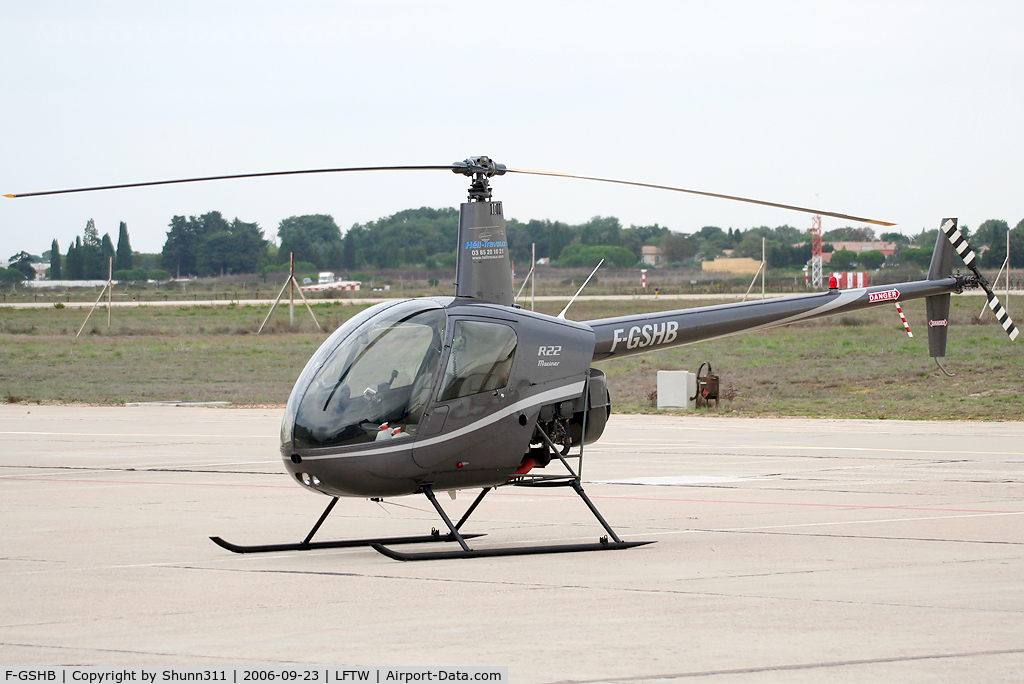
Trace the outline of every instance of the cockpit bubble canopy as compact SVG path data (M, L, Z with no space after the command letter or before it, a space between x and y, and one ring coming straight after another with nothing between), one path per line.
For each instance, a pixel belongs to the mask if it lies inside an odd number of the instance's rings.
M401 440L414 437L421 417L430 397L431 387L443 349L446 315L440 303L418 298L382 308L374 307L344 324L321 346L298 380L289 401L282 429L282 440L286 449L290 440L297 449L333 446L345 446L375 441L384 423Z

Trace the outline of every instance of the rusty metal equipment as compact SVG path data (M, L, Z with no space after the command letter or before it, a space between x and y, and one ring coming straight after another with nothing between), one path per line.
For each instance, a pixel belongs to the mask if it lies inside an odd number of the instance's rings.
M714 375L710 362L703 362L699 368L697 374L697 390L695 396L690 399L695 401L697 407L701 406L710 407L710 402L713 400L717 409L719 402L720 379L718 375ZM707 371L703 372L706 365Z

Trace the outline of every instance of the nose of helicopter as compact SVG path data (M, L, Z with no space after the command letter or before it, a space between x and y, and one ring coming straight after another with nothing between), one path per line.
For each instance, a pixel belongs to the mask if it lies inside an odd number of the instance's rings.
M416 465L412 458L412 442L404 447L368 450L354 455L350 450L343 454L320 454L303 456L293 451L282 450L283 461L286 469L298 483L310 490L332 496L362 498L405 495L415 493L420 487L425 471Z

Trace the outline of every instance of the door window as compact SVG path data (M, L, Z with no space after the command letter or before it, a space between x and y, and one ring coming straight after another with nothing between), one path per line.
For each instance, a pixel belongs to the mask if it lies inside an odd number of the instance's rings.
M438 396L439 402L506 387L512 366L517 340L514 330L507 325L478 321L459 320L455 323L449 359Z

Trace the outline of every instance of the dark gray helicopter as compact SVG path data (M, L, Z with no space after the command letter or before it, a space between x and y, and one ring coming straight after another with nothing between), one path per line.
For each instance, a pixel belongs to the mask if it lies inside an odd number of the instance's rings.
M621 540L583 490L580 475L585 445L600 439L612 408L604 374L591 363L906 300L926 297L930 355L937 360L945 355L950 294L981 286L988 296L989 305L1013 341L1019 333L975 264L975 255L958 230L956 218L943 219L926 280L841 291L837 289L789 297L578 322L527 311L515 304L502 203L491 199L490 179L508 172L577 178L698 194L883 225L893 224L841 214L667 186L504 167L483 156L444 166L362 167L222 176L10 195L15 197L247 177L370 170L448 170L471 177L468 202L461 204L455 296L383 302L353 317L332 333L308 362L291 391L281 428L281 451L286 469L302 486L333 498L303 542L243 547L213 536L212 541L233 552L246 553L368 546L398 561L625 549L651 542ZM608 533L595 543L471 549L462 528L490 490L500 486L572 487ZM316 542L312 539L341 496L377 499L423 493L449 530L418 536ZM436 499L435 492L480 488L480 493L459 520L453 523ZM432 541L457 543L460 549L405 553L390 547ZM952 274L952 252L959 253L971 274ZM557 474L545 471L555 460L562 469Z

